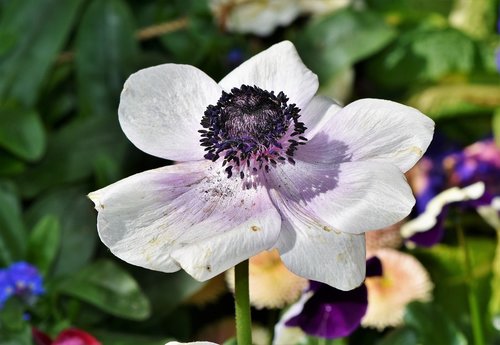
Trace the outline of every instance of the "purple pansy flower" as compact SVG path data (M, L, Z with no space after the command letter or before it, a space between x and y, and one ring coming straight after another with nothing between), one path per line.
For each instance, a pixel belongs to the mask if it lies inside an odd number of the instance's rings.
M368 305L367 288L364 284L350 291L342 291L321 283L311 281L309 290L297 304L291 310L285 318L285 326L290 327L300 327L306 334L323 338L331 339L348 336L359 327L361 321L367 310ZM380 261L377 257L372 257L366 261L366 277L382 276L382 265Z
M463 208L475 208L486 218L486 213L491 214L491 208L498 204L497 200L500 196L500 150L493 139L487 139L475 143L460 151L449 154L439 160L434 160L433 164L438 167L425 176L429 180L433 179L432 174L439 170L440 178L433 177L435 181L443 181L432 185L432 189L425 189L425 200L419 198L419 191L416 191L418 205L421 200L419 212L417 217L403 225L401 229L403 236L408 237L410 241L419 245L430 246L440 241L443 233L443 225L449 207L454 204L458 205ZM426 160L422 161L425 165Z
M10 265L8 268L0 270L0 308L6 300L12 296L16 296L22 299L26 304L33 304L36 300L37 297L45 292L43 285L43 279L37 269L37 268L30 264L25 262L17 262Z
M119 110L120 124L127 137L140 149L150 154L178 162L173 165L137 174L89 194L98 212L98 230L101 239L115 255L132 264L165 272L172 272L183 269L198 280L207 280L263 250L278 249L285 265L297 275L345 290L360 286L365 274L365 251L364 232L389 226L407 216L413 206L414 198L403 174L418 161L431 141L434 122L414 108L389 101L372 99L359 100L342 108L328 98L315 95L319 80L301 61L292 43L285 41L273 46L240 65L218 83L197 68L185 65L167 64L145 69L130 76L121 95Z

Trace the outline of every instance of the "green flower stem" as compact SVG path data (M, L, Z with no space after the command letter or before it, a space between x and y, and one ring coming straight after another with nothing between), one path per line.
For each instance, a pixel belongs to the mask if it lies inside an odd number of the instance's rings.
M461 225L459 223L458 228L458 238L460 244L463 249L465 269L467 282L468 298L469 309L471 321L472 333L475 345L485 345L482 323L478 300L475 292L476 292L473 274L472 269L472 262L464 231Z
M251 324L251 317L249 297L249 267L248 259L235 266L235 302L236 324L236 333L237 345L252 345Z
M495 256L493 262L492 270L493 276L491 288L492 292L496 291L500 291L500 279L497 278L500 277L500 227L496 229L497 238L497 242ZM490 310L490 314L494 317L500 314L500 294L494 294L493 299L489 304Z

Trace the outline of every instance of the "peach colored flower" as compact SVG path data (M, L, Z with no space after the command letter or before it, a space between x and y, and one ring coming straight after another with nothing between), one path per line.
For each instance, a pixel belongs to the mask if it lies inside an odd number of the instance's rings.
M378 277L367 277L365 281L368 291L368 309L362 321L363 326L376 328L380 330L389 326L399 326L402 322L406 305L413 301L429 301L431 298L431 294L433 286L428 273L420 262L412 256L396 250L388 248L380 249L373 253L377 257L382 261L382 276Z

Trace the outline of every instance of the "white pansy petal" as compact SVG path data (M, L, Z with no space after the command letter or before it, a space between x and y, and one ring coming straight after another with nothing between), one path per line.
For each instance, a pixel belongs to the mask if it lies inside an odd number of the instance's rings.
M242 85L256 86L268 91L273 91L277 94L282 91L289 99L289 104L294 103L302 110L307 105L318 89L318 77L306 67L301 60L293 44L288 41L283 41L254 56L240 65L221 80L219 84L225 91L229 91L235 87L239 88Z
M374 99L361 99L350 104L339 111L333 109L336 115L328 117L332 120L324 124L323 129L316 135L323 135L329 139L344 142L349 148L348 153L352 155L351 161L363 160L372 160L391 163L397 165L404 173L413 166L421 157L429 145L433 135L434 122L429 118L414 108L390 101Z
M222 90L217 83L203 72L192 66L172 64L165 64L144 69L132 74L126 82L120 98L119 113L119 118L122 129L130 141L141 150L152 155L170 160L187 161L203 159L204 152L200 144L200 135L197 131L201 128L200 121L208 105L215 104L221 96Z
M212 162L205 160L174 165L137 174L88 195L94 202L98 211L98 229L101 239L115 255L132 264L151 269L166 272L172 272L183 268L195 278L201 280L209 279L247 258L272 247L278 236L281 222L279 214L272 204L265 190L259 189L242 190L240 179L229 179L215 168Z
M479 199L485 194L485 184L480 181L463 188L454 187L444 190L432 198L427 204L423 213L422 213L415 218L404 223L401 227L401 235L405 238L409 238L418 233L430 230L437 224L438 218L442 213L445 207L452 203Z
M350 290L360 285L365 277L366 255L364 234L351 234L335 230L332 226L305 208L296 203L291 202L274 190L271 194L279 208L282 215L282 228L276 246L280 253L282 260L289 270L298 275L309 279L322 282L342 290Z
M271 185L291 203L303 205L308 210L331 225L333 229L355 234L386 227L400 221L410 213L415 201L410 188L402 172L394 165L371 161L361 162L350 162L333 165L329 164L311 164L297 160L295 165L285 164L273 170L268 177Z

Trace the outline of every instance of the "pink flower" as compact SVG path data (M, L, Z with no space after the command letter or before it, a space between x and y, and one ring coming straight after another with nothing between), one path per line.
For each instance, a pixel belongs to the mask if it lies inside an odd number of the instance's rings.
M328 98L315 95L319 79L302 63L292 43L285 41L271 47L242 64L218 83L193 66L169 64L144 69L129 77L122 92L119 110L120 124L128 138L140 149L155 156L176 161L173 165L137 174L89 194L98 211L98 229L101 239L115 255L132 264L159 271L172 272L183 269L198 280L206 280L265 250L277 248L285 265L295 274L345 290L354 288L363 282L365 271L365 247L364 232L389 226L407 216L415 201L403 173L413 166L429 145L433 132L434 122L415 109L390 101L370 99L359 100L342 108Z

